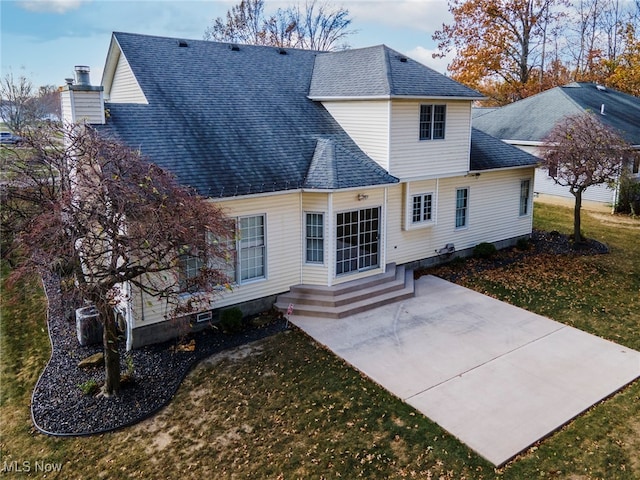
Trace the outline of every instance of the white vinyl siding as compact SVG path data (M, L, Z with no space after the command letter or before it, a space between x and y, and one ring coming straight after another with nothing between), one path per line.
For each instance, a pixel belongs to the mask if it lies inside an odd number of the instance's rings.
M471 102L457 101L446 102L446 115L445 136L444 140L432 141L421 141L418 136L420 115L420 105L426 102L393 100L391 110L390 165L389 172L396 177L407 180L428 177L435 177L467 173L469 169L469 162L471 122Z
M265 252L266 278L245 284L232 285L232 290L221 291L212 297L212 308L219 308L288 291L290 286L301 283L300 263L303 256L302 243L301 239L303 234L302 225L303 216L300 207L300 193L296 193L230 199L225 201L217 202L228 217L233 219L265 214ZM166 302L155 300L146 295L141 300L139 292L135 292L134 305L136 326L144 326L164 321L169 313ZM322 283L326 284L326 274Z
M65 122L74 123L105 124L105 116L103 102L103 92L97 90L85 91L63 90L61 94L61 108L62 120Z
M108 94L109 102L114 103L126 103L149 104L133 73L124 55L120 53L109 93Z
M364 152L383 168L389 170L389 137L390 103L387 99L378 101L353 101L323 102L324 106L334 118Z
M535 193L549 195L565 198L572 201L576 198L570 192L568 187L564 187L556 184L553 178L549 177L546 169L538 168L535 173ZM602 203L608 205L614 205L616 190L605 184L600 185L594 185L585 190L583 194L583 201L590 201Z
M470 249L482 242L494 242L530 234L532 226L532 215L520 216L519 211L520 180L526 175L533 176L533 168L481 173L469 183L469 179L464 177L441 178L436 182L413 182L409 185L389 187L388 193L387 239L386 262L405 263L436 256L436 251L442 248L449 243L453 243L456 250ZM428 228L402 228L403 217L392 213L409 208L410 204L407 200L407 190L412 194L427 189L433 192L436 199L434 213L437 221ZM469 185L470 201L468 209L470 223L468 228L455 229L456 189Z

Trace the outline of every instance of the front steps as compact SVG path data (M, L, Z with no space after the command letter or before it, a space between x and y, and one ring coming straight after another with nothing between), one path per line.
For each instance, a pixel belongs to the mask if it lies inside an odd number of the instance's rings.
M345 317L414 296L414 285L413 272L395 264L388 264L384 273L343 283L332 287L311 285L300 285L292 286L289 292L278 296L275 307L285 313L289 305L293 303L293 314L301 316L332 318L336 319Z

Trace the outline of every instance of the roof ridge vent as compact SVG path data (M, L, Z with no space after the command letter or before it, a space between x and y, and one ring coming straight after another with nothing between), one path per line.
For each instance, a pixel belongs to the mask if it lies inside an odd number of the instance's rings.
M181 47L188 47L188 44L186 40L179 40L178 42L178 46Z

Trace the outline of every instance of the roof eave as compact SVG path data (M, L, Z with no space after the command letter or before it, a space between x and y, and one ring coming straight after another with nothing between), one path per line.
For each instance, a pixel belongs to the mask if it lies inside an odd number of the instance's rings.
M450 100L473 101L483 100L487 98L483 96L430 96L417 95L415 96L409 95L374 95L372 96L308 96L308 98L313 101L327 102L334 101L360 101L383 100L405 99L406 100Z
M539 163L531 164L517 166L501 167L484 169L474 170L469 170L469 174L478 174L491 172L502 171L521 169L530 168L536 168Z
M104 88L106 98L109 97L116 69L120 55L122 54L120 46L114 33L112 34L103 72L101 84Z

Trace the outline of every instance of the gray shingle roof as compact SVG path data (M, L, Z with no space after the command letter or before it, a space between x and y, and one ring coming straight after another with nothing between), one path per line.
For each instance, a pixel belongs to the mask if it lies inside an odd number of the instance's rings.
M317 57L309 93L310 98L353 97L393 97L397 96L412 97L452 97L474 99L483 98L481 94L444 76L433 70L383 45L366 48L324 53Z
M102 129L141 151L155 163L175 174L180 182L194 187L201 195L222 197L305 187L331 189L387 184L399 182L364 154L321 104L307 98L317 52L291 49L284 56L276 48L240 45L238 50L232 50L228 44L205 41L187 40L188 47L179 47L177 39L124 33L113 34L148 100L149 105L109 103L110 119ZM319 163L335 165L334 175L318 175ZM331 143L333 153L317 154L319 146Z
M490 170L502 168L514 168L530 166L534 166L538 163L538 159L534 156L518 148L504 142L475 128L472 128L471 141L470 170L475 171Z
M604 124L614 128L631 144L636 145L640 144L640 98L625 94L612 89L602 89L591 83L574 83L561 87L557 87L505 106L499 109L474 117L473 126L500 139L542 142L552 129L563 117L588 111L595 113ZM600 115L600 110L604 103L605 115Z

